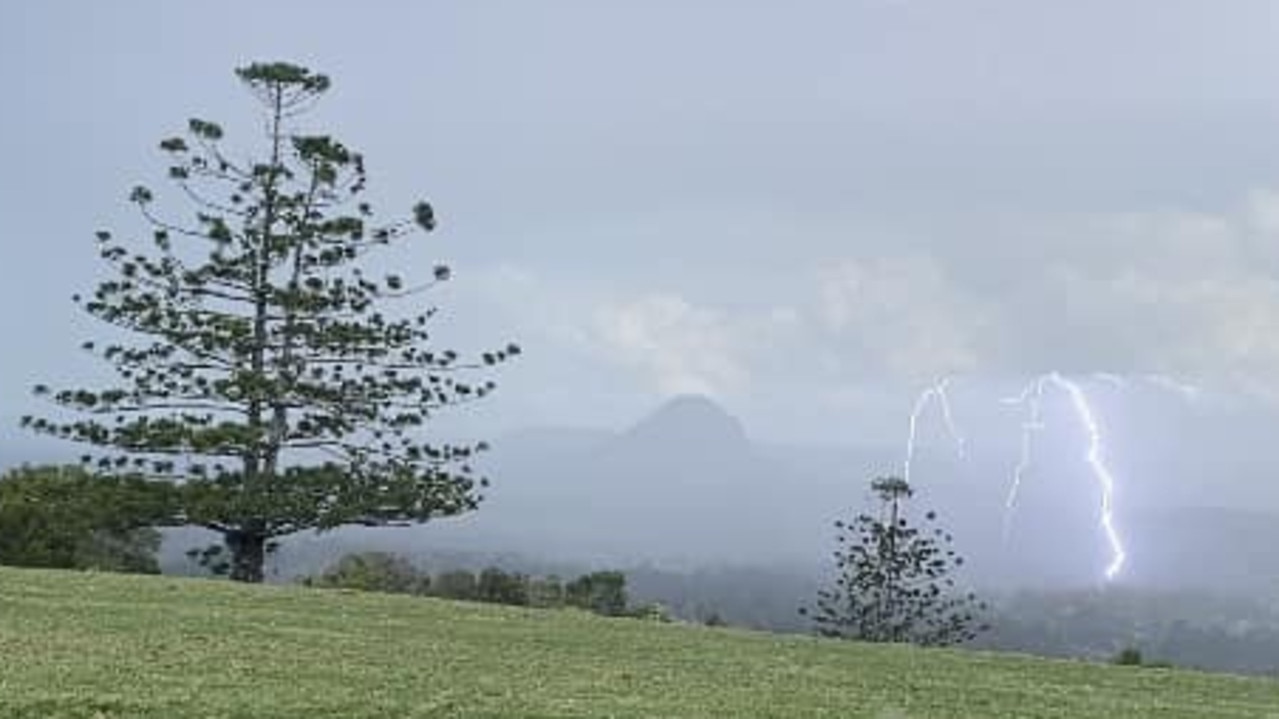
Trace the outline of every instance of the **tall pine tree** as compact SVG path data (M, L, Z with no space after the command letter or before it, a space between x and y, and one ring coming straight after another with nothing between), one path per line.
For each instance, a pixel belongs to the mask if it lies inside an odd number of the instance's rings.
M200 525L220 533L231 555L230 577L247 582L262 581L265 551L271 539L310 529L420 522L474 509L485 481L474 474L470 460L485 444L430 443L422 437L422 427L437 411L482 397L494 388L491 381L465 382L470 372L501 362L520 351L514 344L463 361L455 351L433 347L429 331L435 308L421 310L420 295L450 276L444 265L422 280L366 274L368 255L416 231L431 232L437 223L431 205L419 202L405 220L379 224L362 194L367 184L363 157L329 135L301 133L292 122L330 87L329 79L296 64L259 62L235 72L266 110L267 146L261 160L241 163L223 148L221 126L208 120L190 119L186 133L159 143L172 160L167 176L195 210L192 223L174 222L159 209L151 189L137 186L129 196L149 225L150 244L118 242L106 231L97 233L98 251L115 275L77 304L130 339L102 346L89 341L83 346L109 363L118 378L117 386L96 390L35 388L67 410L55 419L26 416L24 426L96 448L82 460L99 474L146 476L171 497L170 523Z

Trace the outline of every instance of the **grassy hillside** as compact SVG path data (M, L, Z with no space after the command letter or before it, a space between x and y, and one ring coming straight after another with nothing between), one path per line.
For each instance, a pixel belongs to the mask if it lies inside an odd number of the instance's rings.
M603 717L999 717L1279 717L1279 682L1042 660L1010 656L874 647L781 636L410 598L276 587L243 587L220 582L0 569L0 717L396 717L598 716Z

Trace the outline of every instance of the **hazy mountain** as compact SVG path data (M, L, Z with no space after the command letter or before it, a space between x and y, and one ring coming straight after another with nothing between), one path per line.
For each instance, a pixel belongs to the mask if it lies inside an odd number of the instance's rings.
M684 395L671 399L652 414L644 418L619 437L617 441L629 444L632 451L645 451L658 454L695 440L707 449L726 454L733 451L749 454L754 450L740 422L707 397L696 395ZM713 456L709 451L701 456Z
M471 517L442 522L421 531L435 541L477 543L488 547L504 541L522 548L537 547L558 556L587 559L692 563L723 561L740 563L794 561L794 542L762 543L759 537L788 532L794 515L787 507L797 490L793 476L749 441L739 422L706 398L680 396L626 430L603 437L572 430L521 433L500 438L484 467L495 480L481 511ZM811 533L811 526L804 522L799 528Z

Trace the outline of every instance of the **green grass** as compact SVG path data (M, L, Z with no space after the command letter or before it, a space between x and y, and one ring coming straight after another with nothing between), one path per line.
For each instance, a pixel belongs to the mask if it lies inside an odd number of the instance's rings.
M436 600L284 587L245 587L223 582L0 569L0 717L255 717L735 717L1197 717L1279 717L1279 682L1195 673L1044 660L1015 656L862 645L801 637L599 618L580 614L452 603Z

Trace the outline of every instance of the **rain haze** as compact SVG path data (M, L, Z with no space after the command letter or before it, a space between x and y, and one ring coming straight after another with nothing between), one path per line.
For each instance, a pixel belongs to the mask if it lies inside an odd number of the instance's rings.
M0 330L9 342L0 379L0 460L6 464L76 456L17 429L19 416L42 409L30 386L102 379L104 369L76 348L100 331L68 299L102 277L92 232L146 233L125 196L137 182L161 184L165 164L155 144L197 116L222 122L231 148L259 148L262 118L230 71L253 60L293 60L332 76L335 88L303 123L341 137L368 157L371 197L388 210L430 199L441 229L397 251L395 260L410 277L447 261L455 278L431 298L443 311L437 337L465 351L513 338L525 353L499 372L493 398L440 419L439 431L493 439L492 490L477 514L422 529L421 541L658 560L816 562L828 552L830 520L866 501L870 477L902 472L910 414L920 393L944 378L963 452L957 452L938 403L922 407L912 482L954 520L976 568L1001 581L1094 582L1114 558L1101 525L1102 484L1087 459L1091 438L1067 392L1047 386L1015 514L1005 506L1032 407L1004 402L1045 373L1060 372L1090 398L1127 562L1119 577L1181 580L1196 551L1279 537L1279 26L1270 0L1085 0L1069 3L913 0L604 3L582 2L324 3L22 3L0 9L1 154L8 162L0 183L8 239L0 266ZM1246 557L1211 581L1257 581L1259 566ZM547 525L550 505L575 518Z

